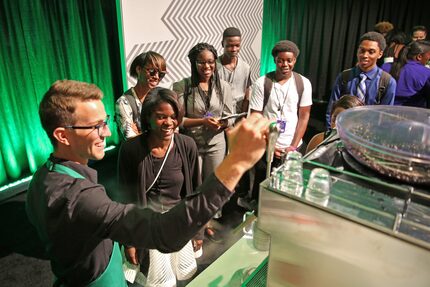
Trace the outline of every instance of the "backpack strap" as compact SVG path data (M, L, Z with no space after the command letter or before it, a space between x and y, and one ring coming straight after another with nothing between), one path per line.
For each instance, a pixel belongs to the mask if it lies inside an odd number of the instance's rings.
M132 110L133 116L133 122L137 123L138 125L139 126L140 126L138 123L140 122L140 118L139 114L138 109L135 98L134 97L132 94L126 94L124 95L130 106Z
M376 104L380 104L382 98L385 96L386 92L386 88L389 84L392 76L388 73L382 70L382 72L379 83L378 93L376 99Z
M293 71L293 73L297 90L298 94L298 97L297 110L299 110L302 97L304 90L304 85L303 80L300 74L296 72Z
M188 97L191 93L191 78L185 78L184 81L184 91L183 95L184 103L184 116L188 115L187 114L187 107Z
M264 82L264 92L263 107L262 112L267 104L271 91L273 83L273 80L275 76L275 72L269 72L271 73L267 73ZM295 82L297 90L298 96L298 101L297 105L299 110L301 100L304 90L304 85L303 80L300 74L296 72L293 71L293 75Z
M264 95L262 111L264 111L264 109L267 104L268 100L270 96L271 91L273 84L273 80L275 76L275 72L269 72L268 74L267 72L264 82Z
M380 104L382 98L385 96L386 92L386 88L389 84L392 76L388 73L382 70L382 71L379 83L378 93L376 99L376 104ZM348 82L351 78L352 73L352 69L348 69L343 71L342 70L341 76L342 80L341 85L341 90L340 88L341 94L339 95L343 96L341 95L349 94L349 92L347 89L347 84Z
M124 93L124 97L126 101L130 106L132 110L132 119L134 123L136 123L140 130L140 117L137 106L136 101L134 98L132 90L130 90L132 89L128 90ZM121 141L125 141L127 139L125 135L124 131L121 130L121 124L120 117L116 114L115 113L114 119L117 125L117 132L120 137Z
M342 71L341 76L342 82L341 80L340 96L346 95L351 93L347 90L347 84L350 79L351 79L352 73L352 69L349 69Z

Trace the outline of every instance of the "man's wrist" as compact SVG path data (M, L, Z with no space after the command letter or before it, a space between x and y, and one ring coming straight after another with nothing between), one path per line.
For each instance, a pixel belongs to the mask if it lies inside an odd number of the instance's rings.
M242 176L248 168L246 165L236 160L229 153L225 158L221 164L220 164L215 171L215 175L218 179L226 188L232 192Z
M287 147L285 151L287 153L290 151L296 151L297 149L297 147L292 145L291 145Z

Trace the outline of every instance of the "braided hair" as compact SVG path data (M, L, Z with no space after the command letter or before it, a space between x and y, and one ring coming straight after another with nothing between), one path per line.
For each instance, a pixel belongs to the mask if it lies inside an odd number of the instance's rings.
M217 58L217 52L215 48L211 45L207 43L198 43L189 51L188 55L191 65L191 86L196 88L199 84L199 76L197 68L197 63L196 65L198 55L203 51L207 50L213 54L215 61ZM217 66L215 65L213 74L211 78L210 86L216 90L219 95L223 98L220 80L217 71Z

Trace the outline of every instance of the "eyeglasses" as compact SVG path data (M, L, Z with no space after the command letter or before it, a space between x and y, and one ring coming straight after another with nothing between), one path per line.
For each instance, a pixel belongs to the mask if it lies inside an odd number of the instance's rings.
M208 61L196 61L197 65L204 66L206 64L208 64L210 66L216 65L214 64L216 63L215 60L210 60Z
M159 71L158 69L151 68L147 69L149 68L146 69L151 77L155 76L157 73L160 81L163 79L166 74L166 72Z
M110 117L108 114L107 117L103 122L96 125L90 126L64 126L64 128L71 129L97 129L98 135L101 136L104 129L105 129L109 122Z

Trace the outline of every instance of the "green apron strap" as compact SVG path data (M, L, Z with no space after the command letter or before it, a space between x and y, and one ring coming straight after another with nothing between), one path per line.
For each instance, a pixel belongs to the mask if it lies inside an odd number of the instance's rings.
M127 287L127 285L122 266L122 257L118 243L114 242L112 253L110 260L106 268L102 274L94 281L87 285L87 287ZM57 282L54 286L64 287L66 286L62 284Z
M110 260L107 267L99 277L88 285L90 287L127 287L127 286L122 266L122 258L120 250L117 242L114 242L113 248ZM54 164L52 161L48 160L46 165L49 170L68 175L74 178L84 179L85 177L80 174L72 169L66 166L59 164ZM61 283L60 286L64 286Z
M103 273L94 281L87 286L90 287L117 287L115 286L122 287L127 287L126 281L123 270L122 265L122 258L119 246L117 242L114 243L112 254L108 265Z
M74 178L84 179L85 177L81 175L81 174L66 166L60 164L56 164L54 163L50 160L48 160L46 164L47 168L51 171L54 171L59 173L68 175Z

